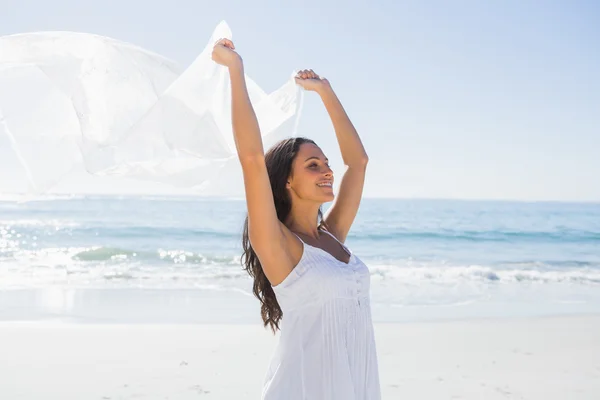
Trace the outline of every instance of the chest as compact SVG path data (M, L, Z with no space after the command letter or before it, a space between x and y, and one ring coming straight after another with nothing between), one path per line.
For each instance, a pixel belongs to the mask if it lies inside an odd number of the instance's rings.
M356 298L368 296L370 285L370 275L368 267L359 259L354 255L350 256L350 260L347 264L336 259L333 255L329 254L322 250L315 251L310 260L312 265L308 266L301 284L303 287L304 297L309 297L315 300L324 301L336 298Z

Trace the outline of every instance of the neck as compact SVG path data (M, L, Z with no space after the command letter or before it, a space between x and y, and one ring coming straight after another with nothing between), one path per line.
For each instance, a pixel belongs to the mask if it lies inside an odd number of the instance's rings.
M289 215L284 224L293 232L298 233L317 239L319 238L318 223L318 214L320 203L310 202L294 201Z

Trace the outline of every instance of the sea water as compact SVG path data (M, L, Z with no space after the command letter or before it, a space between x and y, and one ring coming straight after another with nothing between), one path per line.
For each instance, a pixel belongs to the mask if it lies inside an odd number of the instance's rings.
M259 303L252 295L252 282L241 266L241 237L246 208L244 200L191 197L146 196L46 196L36 201L20 202L13 199L0 199L0 319L61 319L91 321L255 322L259 320ZM547 315L600 312L600 203L578 203L434 200L363 199L359 212L345 243L371 270L371 295L374 320L381 322L450 318Z

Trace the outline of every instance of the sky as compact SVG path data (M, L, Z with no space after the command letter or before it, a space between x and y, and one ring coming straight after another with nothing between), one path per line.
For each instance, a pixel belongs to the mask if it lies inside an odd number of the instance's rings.
M237 49L243 57L247 74L268 92L280 86L293 70L311 68L329 79L356 127L370 158L364 192L365 197L492 199L533 201L600 201L600 26L600 4L592 1L401 1L218 1L179 0L163 1L0 0L0 35L53 30L94 33L134 44L188 66L202 50L215 26L223 19L229 23ZM333 128L317 95L308 92L298 134L312 138L323 148L339 180L343 167ZM169 186L142 182L74 176L54 188L53 192L122 193L183 193ZM25 178L4 134L0 131L0 193L26 190Z

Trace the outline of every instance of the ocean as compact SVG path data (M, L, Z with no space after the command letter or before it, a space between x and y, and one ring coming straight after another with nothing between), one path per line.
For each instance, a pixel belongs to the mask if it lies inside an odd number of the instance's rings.
M0 200L0 320L57 319L61 320L146 322L150 321L205 322L259 322L258 302L251 295L251 281L240 265L242 227L246 209L244 200L191 197L148 196L65 196L55 195L28 202ZM590 203L377 199L364 199L346 244L370 268L373 315L375 321L388 322L458 318L600 313L600 204Z

